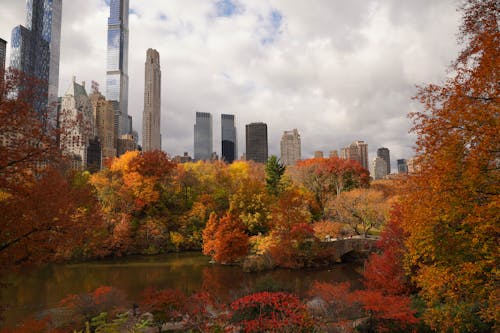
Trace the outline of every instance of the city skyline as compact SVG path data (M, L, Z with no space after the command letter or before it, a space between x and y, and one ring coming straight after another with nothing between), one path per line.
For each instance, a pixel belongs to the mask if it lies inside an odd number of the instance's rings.
M406 113L415 110L415 103L410 101L415 92L414 83L444 80L444 70L456 52L455 36L458 18L453 1L434 3L398 3L391 1L375 6L375 2L345 4L318 0L313 8L301 3L252 1L219 1L170 3L152 0L146 6L138 1L130 1L130 42L129 69L130 83L129 114L133 116L135 129L142 130L144 50L153 45L162 55L162 64L169 72L162 85L162 126L164 150L173 155L192 150L192 134L188 129L192 124L192 111L197 109L215 114L221 113L236 114L239 124L262 120L269 125L269 153L279 157L281 132L288 128L297 128L301 131L304 158L312 155L313 151L339 149L356 139L368 141L370 159L376 156L376 147L389 147L394 158L411 158L414 138L407 133L411 125ZM63 3L60 87L68 86L73 74L88 82L95 80L104 86L106 69L107 21L110 9L104 0L76 1ZM0 14L0 37L9 41L11 28L23 21L24 1L5 0L2 5L7 9ZM244 152L244 134L241 129L238 133L239 152ZM220 140L219 131L214 131L214 143ZM213 149L221 156L220 147L216 144Z

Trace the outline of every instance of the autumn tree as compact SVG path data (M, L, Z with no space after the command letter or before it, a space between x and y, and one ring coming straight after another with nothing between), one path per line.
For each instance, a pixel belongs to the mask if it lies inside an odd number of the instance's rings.
M425 320L437 331L481 331L498 330L499 315L498 308L499 227L500 151L500 106L499 102L500 62L499 6L496 0L470 0L464 2L461 8L463 15L460 36L463 48L450 70L451 76L441 85L430 84L420 87L416 99L422 103L424 110L411 115L417 137L416 150L416 172L409 177L402 203L404 229L410 234L407 240L409 269L426 304Z
M344 192L336 198L332 205L336 218L341 222L347 225L358 235L362 235L367 236L369 231L374 228L380 228L384 223L387 217L388 208L382 192L370 189L356 189L348 192Z
M363 282L365 289L355 292L354 296L371 318L368 323L370 329L374 329L378 331L386 331L396 328L411 331L416 329L416 325L419 321L416 315L416 311L413 307L411 295L413 287L404 269L405 256L407 252L405 245L406 236L402 227L402 220L401 209L399 205L394 205L391 210L391 217L381 234L381 239L376 243L381 252L371 254L363 272Z
M339 195L343 191L359 187L366 187L369 183L369 175L368 171L362 168L360 164L355 161L341 159L337 157L332 157L327 159L321 158L315 158L298 162L299 176L301 182L307 189L313 193L318 204L323 213L328 201L335 195Z
M269 331L278 332L292 332L311 331L313 328L313 323L308 314L305 305L294 295L281 292L262 292L249 295L236 300L231 304L232 316L231 320L236 324L241 326L245 332L265 332Z
M169 237L169 229L171 224L169 198L172 188L172 180L176 164L171 161L166 154L160 151L156 151L141 153L137 151L130 151L112 161L109 167L91 176L90 180L96 191L106 218L107 229L109 236L107 244L109 251L115 254L128 253L144 249L149 246L155 252L167 245Z
M243 223L236 217L228 213L226 215L219 219L215 213L212 213L203 234L203 253L211 256L216 262L223 263L232 263L237 261L244 257L248 252L248 240L249 238L245 231Z

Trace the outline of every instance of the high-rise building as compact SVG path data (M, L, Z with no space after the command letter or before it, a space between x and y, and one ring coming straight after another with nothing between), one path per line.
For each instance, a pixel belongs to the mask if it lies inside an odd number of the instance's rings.
M246 124L246 160L252 160L256 162L262 163L266 163L268 159L268 149L267 126L265 123L260 122L256 123Z
M376 156L372 161L370 167L370 173L373 179L380 179L384 178L387 174L387 165L384 159L380 157Z
M212 116L210 113L202 112L196 112L196 122L194 126L194 160L211 160L212 156L213 148L213 129Z
M61 100L61 106L60 123L63 133L61 139L61 145L64 153L72 159L74 167L79 168L86 168L88 148L90 141L94 139L94 128L92 104L85 90L85 81L81 84L77 84L74 76L68 90Z
M221 129L222 159L228 163L232 163L237 157L237 141L236 128L234 122L234 115L226 114L221 114Z
M364 168L368 170L369 167L368 162L368 145L363 141L355 141L347 147L341 149L342 158L356 161Z
M122 134L117 140L117 155L120 156L127 152L128 151L134 151L138 149L137 143L137 139L135 138L133 134Z
M297 161L301 161L301 139L297 129L294 129L290 131L284 131L281 140L280 144L281 152L281 162L285 165L295 165Z
M118 128L114 131L118 133L119 138L122 134L131 134L130 122L128 116L128 55L129 33L128 27L129 9L129 0L110 0L110 15L108 19L107 54L107 67L106 96L107 100L119 102L117 103L115 110Z
M408 172L408 167L406 159L399 159L397 160L398 174L407 174Z
M0 101L1 99L3 94L4 76L5 68L6 54L6 50L7 42L4 40L0 38Z
M98 90L97 85L93 92L89 97L92 105L95 128L95 134L99 139L102 152L102 157L103 159L116 157L116 153L114 131L114 112L112 103L106 100L104 96Z
M143 118L143 134L142 147L143 151L161 150L161 135L160 131L161 117L161 78L160 59L158 51L150 48L146 51L145 74L144 103Z
M324 158L324 154L323 151L317 150L316 152L315 150L313 154L314 158Z
M56 108L58 91L59 75L60 44L61 26L62 0L26 0L26 26L19 25L12 30L11 45L10 66L22 72L29 77L34 77L39 79L43 82L40 88L40 94L34 106L37 111L42 111L48 106L50 120L55 126L57 114Z
M329 153L329 158L338 157L339 155L338 156L338 151L336 150L331 150Z
M387 174L390 174L391 172L390 156L390 152L388 148L383 147L377 149L377 156L383 159L386 163L387 170Z

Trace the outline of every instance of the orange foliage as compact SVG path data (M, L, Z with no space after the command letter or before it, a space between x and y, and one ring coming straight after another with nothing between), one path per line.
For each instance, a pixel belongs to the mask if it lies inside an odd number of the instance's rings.
M306 188L314 194L316 200L319 205L322 213L327 203L331 198L331 194L339 195L343 191L358 187L368 186L369 182L369 175L368 171L362 168L360 164L354 161L341 159L337 157L327 158L314 158L298 162L298 167L301 181Z
M244 226L240 220L229 213L219 219L213 212L211 215L203 234L203 253L212 256L215 261L223 263L231 263L237 261L242 258L248 253L249 245L249 237L244 231Z
M498 261L500 230L499 216L500 206L499 138L500 128L499 80L500 74L500 33L498 27L498 0L469 0L464 3L462 10L464 14L460 37L464 47L449 71L454 74L441 85L429 85L421 87L416 97L423 105L425 111L412 114L417 141L416 173L409 177L402 202L404 228L409 234L407 242L409 267L428 308L425 314L426 321L435 329L441 331L455 330L468 331L492 329L499 322L498 301Z
M325 220L326 221L319 221L314 223L313 225L314 233L315 237L316 237L321 240L325 240L329 238L336 238L342 235L343 227L344 227L341 223L329 221Z

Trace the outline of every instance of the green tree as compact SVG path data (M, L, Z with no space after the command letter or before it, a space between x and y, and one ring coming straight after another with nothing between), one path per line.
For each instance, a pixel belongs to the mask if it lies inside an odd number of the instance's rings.
M277 196L282 192L283 186L282 178L285 172L286 168L276 156L272 155L268 160L266 164L265 170L266 174L266 188L269 194Z

